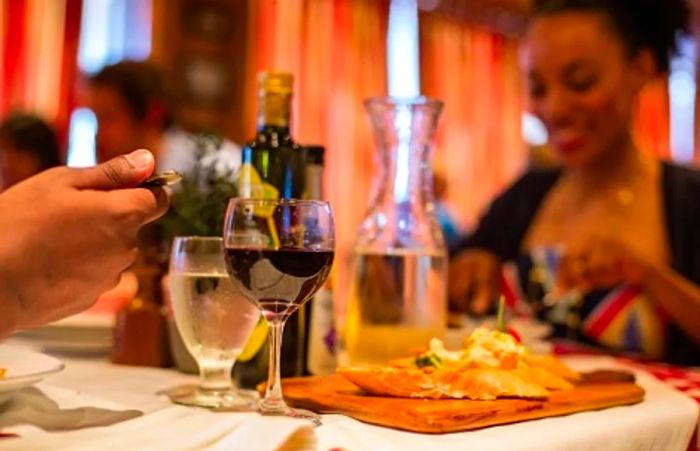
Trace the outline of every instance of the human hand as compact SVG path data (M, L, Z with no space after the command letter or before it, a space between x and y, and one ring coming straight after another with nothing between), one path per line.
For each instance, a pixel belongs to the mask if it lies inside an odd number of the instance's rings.
M162 188L148 189L134 187L152 174L154 167L154 156L144 149L91 168L73 169L64 167L51 169L14 186L0 195L0 232L4 238L0 243L0 292L2 296L4 320L0 322L0 337L13 329L33 327L70 315L89 307L101 294L116 285L122 271L131 265L137 254L137 234L141 226L158 218L167 210L168 200L166 192Z
M490 252L482 250L469 250L456 255L450 260L448 284L449 288L448 292L451 309L464 312L468 312L480 315L487 313L490 306L498 299L500 292L500 274L502 265L498 258Z
M652 265L636 254L626 245L617 240L606 238L592 237L583 240L567 249L562 255L557 272L556 292L563 292L576 291L584 293L593 289L601 289L610 288L620 284L637 285L643 285L644 280L652 269Z

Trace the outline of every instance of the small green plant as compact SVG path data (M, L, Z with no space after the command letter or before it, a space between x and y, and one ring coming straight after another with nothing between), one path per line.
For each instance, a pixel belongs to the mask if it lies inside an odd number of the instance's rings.
M221 149L222 141L219 137L212 135L197 135L193 138L195 142L195 163L193 168L185 174L182 181L176 186L171 197L171 205L169 210L159 223L161 227L162 237L169 242L176 236L217 236L221 235L225 210L229 199L237 196L237 188L235 182L235 174L229 170L223 170L216 165L217 159L212 156Z

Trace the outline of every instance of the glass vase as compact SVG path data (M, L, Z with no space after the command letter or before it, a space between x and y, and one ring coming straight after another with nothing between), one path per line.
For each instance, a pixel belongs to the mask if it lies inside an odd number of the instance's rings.
M432 337L442 338L446 329L448 256L443 235L434 211L431 157L436 127L443 104L438 100L423 98L404 100L389 98L368 99L365 104L373 129L376 147L374 181L369 209L360 226L354 248L350 288L344 324L340 326L340 365L381 365L394 358L410 355L415 348L426 347Z

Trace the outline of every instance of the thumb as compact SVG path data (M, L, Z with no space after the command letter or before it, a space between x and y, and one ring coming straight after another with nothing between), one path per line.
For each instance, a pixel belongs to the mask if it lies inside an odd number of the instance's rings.
M121 156L108 161L91 168L81 169L76 171L75 185L77 188L101 190L105 190L134 187L146 179L153 173L155 166L155 162L153 154L149 151L144 149L139 149L127 155Z

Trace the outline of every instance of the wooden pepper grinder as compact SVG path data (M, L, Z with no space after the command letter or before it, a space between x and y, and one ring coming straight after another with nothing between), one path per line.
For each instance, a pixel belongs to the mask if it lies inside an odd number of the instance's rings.
M166 321L164 311L161 300L160 281L163 271L157 261L151 257L155 254L149 249L142 247L139 259L132 269L136 274L139 284L139 289L135 298L123 306L117 313L115 324L113 346L111 359L114 363L121 364L143 366L166 367L171 365L170 353L168 347Z

